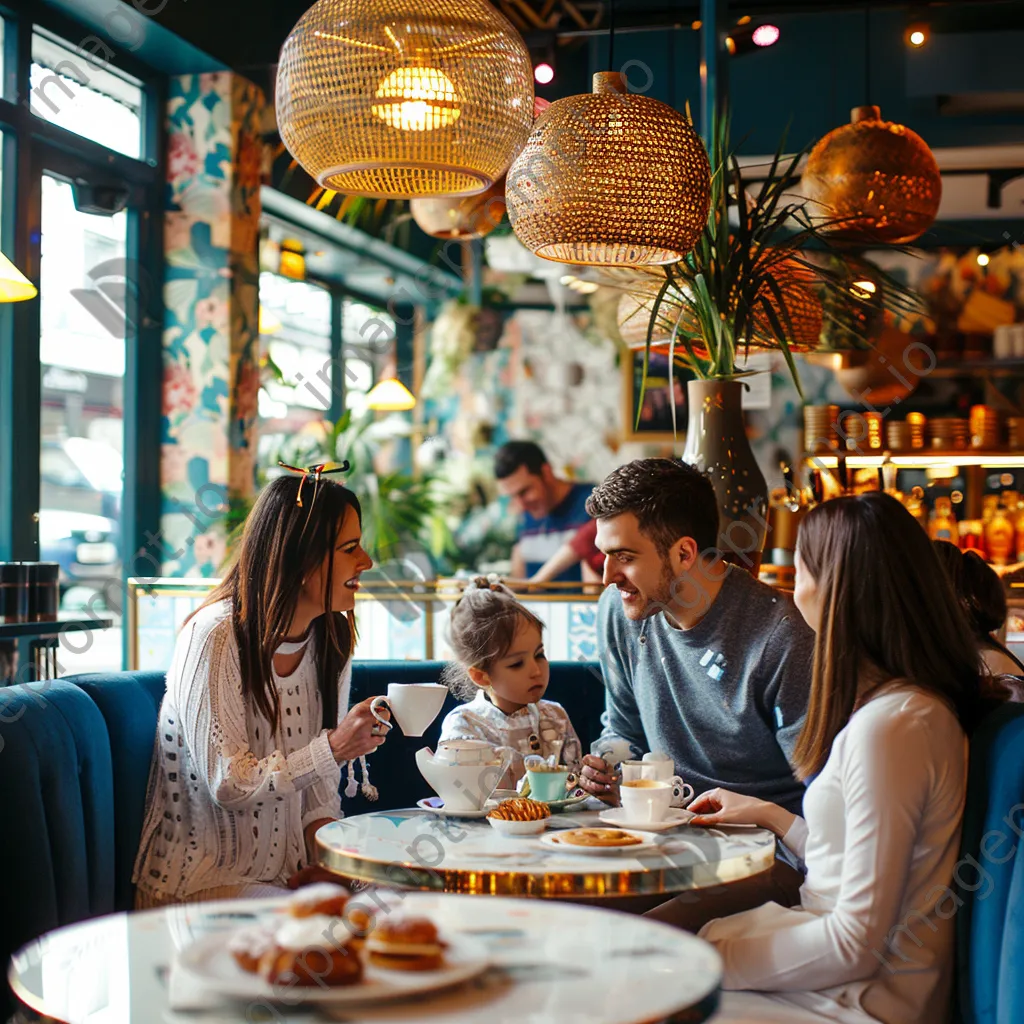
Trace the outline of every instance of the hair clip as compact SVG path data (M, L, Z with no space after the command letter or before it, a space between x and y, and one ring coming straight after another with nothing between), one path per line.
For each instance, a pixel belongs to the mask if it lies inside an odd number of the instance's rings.
M314 501L321 476L327 474L342 473L349 472L350 464L347 460L340 464L327 463L317 464L304 468L292 466L281 461L277 462L279 467L302 475L297 492L297 507L303 508L302 494L303 486L310 474L314 479Z

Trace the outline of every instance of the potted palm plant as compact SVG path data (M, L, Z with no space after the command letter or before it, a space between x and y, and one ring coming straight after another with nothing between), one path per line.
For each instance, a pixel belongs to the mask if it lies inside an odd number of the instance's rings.
M395 437L387 421L375 421L371 415L355 417L348 410L334 424L324 423L323 433L295 435L282 444L280 451L273 454L272 465L279 461L298 466L349 461L351 469L342 480L359 498L362 509L362 545L379 568L391 564L391 576L404 574L399 563L417 555L428 554L432 560L441 556L453 544L442 514L441 501L434 478L429 474L414 476L401 472L378 473L374 467L374 456L382 443Z
M680 262L648 273L645 281L621 285L630 292L631 318L644 321L644 386L652 346L669 350L669 365L687 370L694 379L688 381L688 423L683 459L707 473L714 485L721 512L719 544L727 557L757 572L767 526L767 488L746 436L741 408L745 357L753 351L780 351L802 396L794 353L816 349L824 325L836 336L863 338L863 325L871 319L879 297L852 286L843 255L827 238L828 223L810 215L807 201L794 191L799 179L798 166L806 150L784 157L785 138L764 172L752 182L729 147L729 117L719 118L708 152L712 170L711 201L707 224L693 251ZM882 299L891 309L916 309L920 300L896 281L876 269Z

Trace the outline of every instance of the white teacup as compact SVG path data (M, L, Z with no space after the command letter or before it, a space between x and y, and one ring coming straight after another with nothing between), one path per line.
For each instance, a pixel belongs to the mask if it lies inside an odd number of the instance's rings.
M674 787L665 781L641 778L623 783L620 788L620 800L628 822L645 823L661 822L666 820L673 799Z
M663 782L669 786L672 792L671 805L677 807L685 807L694 797L694 790L677 775L672 774L674 766L673 761L660 759L655 761L641 760L623 761L620 766L623 784L631 781L644 780Z
M444 685L432 683L403 684L391 683L388 687L387 696L377 696L370 704L371 713L378 722L390 728L390 724L377 713L378 709L383 706L388 708L406 736L421 736L434 720L442 708L448 689Z

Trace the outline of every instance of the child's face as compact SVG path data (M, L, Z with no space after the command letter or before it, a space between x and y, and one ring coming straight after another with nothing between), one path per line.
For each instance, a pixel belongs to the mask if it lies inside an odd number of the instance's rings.
M520 705L534 703L543 697L549 683L549 664L545 655L541 632L536 625L522 620L517 629L512 645L505 656L496 660L490 667L485 677L496 695L508 702Z

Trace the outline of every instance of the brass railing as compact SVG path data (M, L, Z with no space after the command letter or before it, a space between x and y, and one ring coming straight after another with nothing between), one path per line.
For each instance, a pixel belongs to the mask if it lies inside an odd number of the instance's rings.
M363 581L356 595L358 619L360 615L360 606L370 602L412 606L421 610L423 617L423 650L419 656L425 660L433 660L437 655L435 637L437 615L456 601L469 581L464 579L442 578L434 580ZM186 613L199 606L220 581L216 579L197 578L193 579L162 578L141 580L132 578L128 580L128 597L126 615L126 627L128 631L128 668L140 669L140 630L153 629L140 616L140 602L151 599L171 601L177 599L192 604L184 609ZM595 605L603 587L595 584L565 583L529 584L506 581L526 605ZM172 625L173 633L180 624L179 620ZM178 618L184 618L180 607Z

